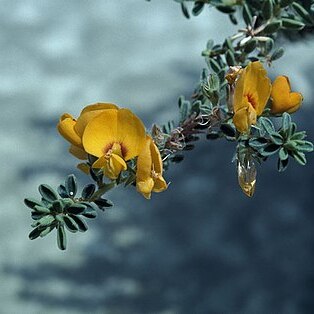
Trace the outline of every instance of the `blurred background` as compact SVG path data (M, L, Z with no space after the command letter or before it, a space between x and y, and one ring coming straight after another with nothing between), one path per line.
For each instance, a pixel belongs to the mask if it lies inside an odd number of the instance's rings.
M301 167L292 162L286 172L279 174L276 170L276 160L271 159L259 169L256 194L250 200L243 194L237 184L235 165L230 162L235 148L232 143L203 141L178 165L174 165L165 175L171 183L166 192L153 195L152 201L147 201L132 188L119 188L108 195L116 206L89 223L89 232L82 234L69 235L67 252L57 250L55 233L33 242L28 239L31 221L29 210L22 204L25 197L37 197L37 186L44 182L56 187L71 171L77 175L81 184L87 183L89 179L75 169L76 160L67 153L68 145L55 131L59 115L66 111L76 116L85 105L100 101L113 102L131 109L150 127L153 122L162 123L177 116L177 99L180 94L190 95L205 64L200 54L209 38L220 41L237 30L222 13L207 10L198 17L188 20L183 17L179 5L172 1L60 0L0 0L0 131L1 161L0 260L0 313L69 313L103 313L108 314L157 313L161 314L192 313L314 313L314 266L313 155L309 155L307 167ZM293 116L300 128L308 130L309 139L314 140L313 73L313 41L285 43L286 55L276 63L270 71L271 77L281 73L289 76L294 90L301 91L305 98L304 107Z

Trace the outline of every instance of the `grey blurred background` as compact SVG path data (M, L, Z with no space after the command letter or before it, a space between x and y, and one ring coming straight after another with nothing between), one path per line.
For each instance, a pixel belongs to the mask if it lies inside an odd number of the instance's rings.
M42 240L28 241L31 219L22 199L28 196L37 197L37 186L43 182L55 186L68 174L74 171L82 184L89 180L75 169L76 160L67 153L68 144L55 132L59 114L69 112L76 116L85 105L100 101L108 101L130 108L143 119L149 128L153 122L162 123L177 116L177 99L180 94L190 95L205 64L200 54L208 38L220 41L237 30L224 15L207 10L198 17L188 20L183 17L177 4L169 0L150 1L84 0L1 0L0 5L0 126L1 170L0 251L0 313L114 313L157 313L161 314L186 313L314 313L314 270L313 155L309 156L306 168L292 163L284 174L276 173L276 160L270 159L259 171L256 195L251 199L246 198L238 188L234 166L231 162L234 148L232 142L201 142L194 151L187 152L184 162L171 168L166 177L171 184L166 192L154 195L149 202L131 188L120 188L109 195L117 205L89 223L88 233L69 236L69 246L66 252L58 251L54 233ZM294 90L302 91L306 103L294 117L300 127L307 130L310 139L314 140L313 109L313 41L287 44L286 56L274 64L271 75L289 74Z

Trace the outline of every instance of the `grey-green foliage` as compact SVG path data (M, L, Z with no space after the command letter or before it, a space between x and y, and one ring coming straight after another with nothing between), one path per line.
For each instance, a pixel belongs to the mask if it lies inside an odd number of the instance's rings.
M40 200L32 198L26 198L24 201L25 205L31 209L31 217L33 221L32 225L33 229L29 234L29 238L33 240L39 237L44 237L49 234L52 230L57 229L57 243L60 250L65 250L67 246L67 240L65 228L72 233L88 231L88 227L85 221L86 218L95 218L97 215L97 209L103 210L114 205L110 201L99 197L94 198L96 187L94 184L88 184L83 189L80 197L75 197L77 193L77 180L73 174L67 177L64 184L60 184L56 192L53 188L45 184L39 185L39 192L41 196Z
M313 151L313 145L310 141L306 141L306 131L297 131L297 127L295 123L291 121L291 116L287 113L282 114L282 124L279 130L276 130L272 122L269 118L263 117L259 118L257 126L258 131L257 136L251 137L248 141L248 145L262 157L268 157L277 154L278 156L278 170L281 172L285 170L288 165L289 157L294 159L297 162L302 165L306 165L306 158L305 154Z

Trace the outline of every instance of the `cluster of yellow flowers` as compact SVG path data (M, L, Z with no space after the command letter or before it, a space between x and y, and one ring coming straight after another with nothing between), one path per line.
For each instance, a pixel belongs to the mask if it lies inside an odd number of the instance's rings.
M267 73L262 64L258 61L252 62L244 69L237 70L237 78L235 84L233 102L233 107L234 113L233 122L235 126L240 133L248 133L250 129L250 126L256 124L257 117L262 115L263 112L269 99L271 99L270 109L272 114L281 114L284 112L293 113L299 108L303 99L302 94L297 92L291 92L290 82L287 76L278 76L271 85L271 80L267 77Z
M106 103L98 103L87 106L83 109L77 120L67 113L62 115L58 124L58 130L63 137L71 143L70 152L76 157L82 160L88 159L88 154L98 158L92 165L93 168L101 169L106 177L112 180L117 179L121 172L127 170L127 161L137 158L136 183L137 190L148 200L151 196L151 192L159 192L163 191L167 188L167 184L163 177L163 165L160 153L157 147L150 136L146 134L145 128L141 120L129 110L120 108L114 104ZM86 164L80 164L79 168L86 171Z

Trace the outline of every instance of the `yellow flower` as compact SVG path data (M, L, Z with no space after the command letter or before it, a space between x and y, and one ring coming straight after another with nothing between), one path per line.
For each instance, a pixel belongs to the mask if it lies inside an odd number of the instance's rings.
M92 118L84 127L82 138L83 147L86 152L99 158L93 164L93 168L102 168L106 177L111 179L115 179L119 176L120 172L127 169L126 161L138 156L145 142L145 128L141 120L128 109L106 109Z
M87 159L87 155L84 149L82 142L82 136L86 126L89 121L99 114L108 109L119 109L116 105L108 103L97 103L85 107L82 111L78 119L74 119L70 114L66 113L61 116L58 124L57 128L59 132L65 139L71 143L69 151L76 157L83 160Z
M272 88L271 96L272 100L271 112L274 114L279 114L285 112L292 113L298 110L301 105L303 98L301 93L295 92L291 92L291 88L289 78L285 76L278 76L273 83Z
M236 82L233 103L234 113L233 122L239 132L244 133L249 132L251 124L256 124L257 116L261 115L270 96L271 90L271 84L270 80L267 76L267 73L262 64L258 61L254 62L251 62L242 72Z
M150 136L146 136L146 141L137 160L137 164L136 183L137 189L146 199L150 199L151 195L151 192L161 192L167 189L167 184L162 176L163 170L163 165L159 150L153 141Z

